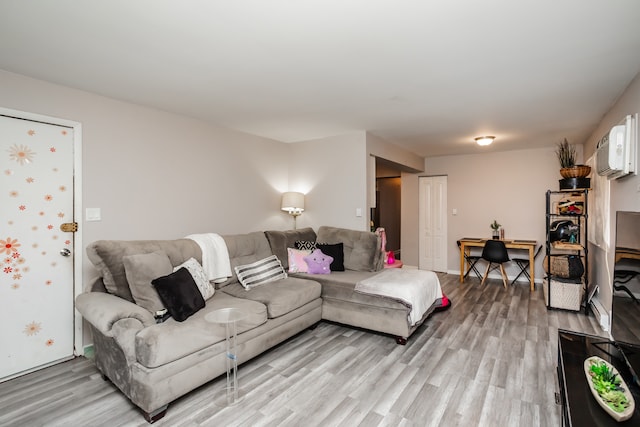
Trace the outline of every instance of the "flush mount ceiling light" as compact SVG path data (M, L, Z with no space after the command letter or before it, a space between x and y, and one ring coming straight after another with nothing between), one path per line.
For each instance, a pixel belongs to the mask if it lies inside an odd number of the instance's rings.
M479 136L481 137L476 137L475 140L479 146L486 146L491 144L495 138L495 136Z

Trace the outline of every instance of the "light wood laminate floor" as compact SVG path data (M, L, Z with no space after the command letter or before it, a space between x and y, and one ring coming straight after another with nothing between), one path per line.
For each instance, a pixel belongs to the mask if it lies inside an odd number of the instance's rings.
M605 336L593 316L572 312L546 309L540 284L532 294L526 282L504 289L500 280L490 279L482 289L478 279L469 279L460 285L457 275L439 274L443 290L453 301L452 309L435 314L413 334L406 346L397 345L391 337L322 321L316 329L306 331L241 366L239 370L240 386L247 394L236 407L221 408L212 404L212 396L223 386L224 378L218 378L170 404L166 417L154 424L158 426L532 426L560 426L560 408L555 402L558 328ZM79 358L0 384L0 426L148 426L138 410L108 382L104 381L89 359Z

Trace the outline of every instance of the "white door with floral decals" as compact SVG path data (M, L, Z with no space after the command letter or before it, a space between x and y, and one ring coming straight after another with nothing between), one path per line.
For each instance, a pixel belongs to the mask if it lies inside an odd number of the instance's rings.
M1 173L0 220L0 381L72 357L74 350L74 285L73 234L60 229L61 223L74 223L73 179L74 155L73 128L4 116L0 114L0 169Z

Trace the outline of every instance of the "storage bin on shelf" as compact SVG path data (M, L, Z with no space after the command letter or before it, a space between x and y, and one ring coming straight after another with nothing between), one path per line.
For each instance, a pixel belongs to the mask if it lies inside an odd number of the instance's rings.
M563 279L554 277L549 279L549 283L544 283L543 288L544 296L546 305L552 308L564 309L569 310L578 311L581 309L581 305L584 295L584 285L581 279ZM549 298L549 292L550 294L550 301Z

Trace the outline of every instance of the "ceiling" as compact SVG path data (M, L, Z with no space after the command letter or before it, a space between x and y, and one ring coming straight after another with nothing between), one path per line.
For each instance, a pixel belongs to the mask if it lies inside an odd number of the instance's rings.
M634 0L239 0L82 0L0 0L0 69L107 96L184 115L287 143L365 130L422 156L434 156L552 146L566 136L570 142L583 143L640 69L640 1ZM485 133L498 137L490 147L479 148L472 139Z

